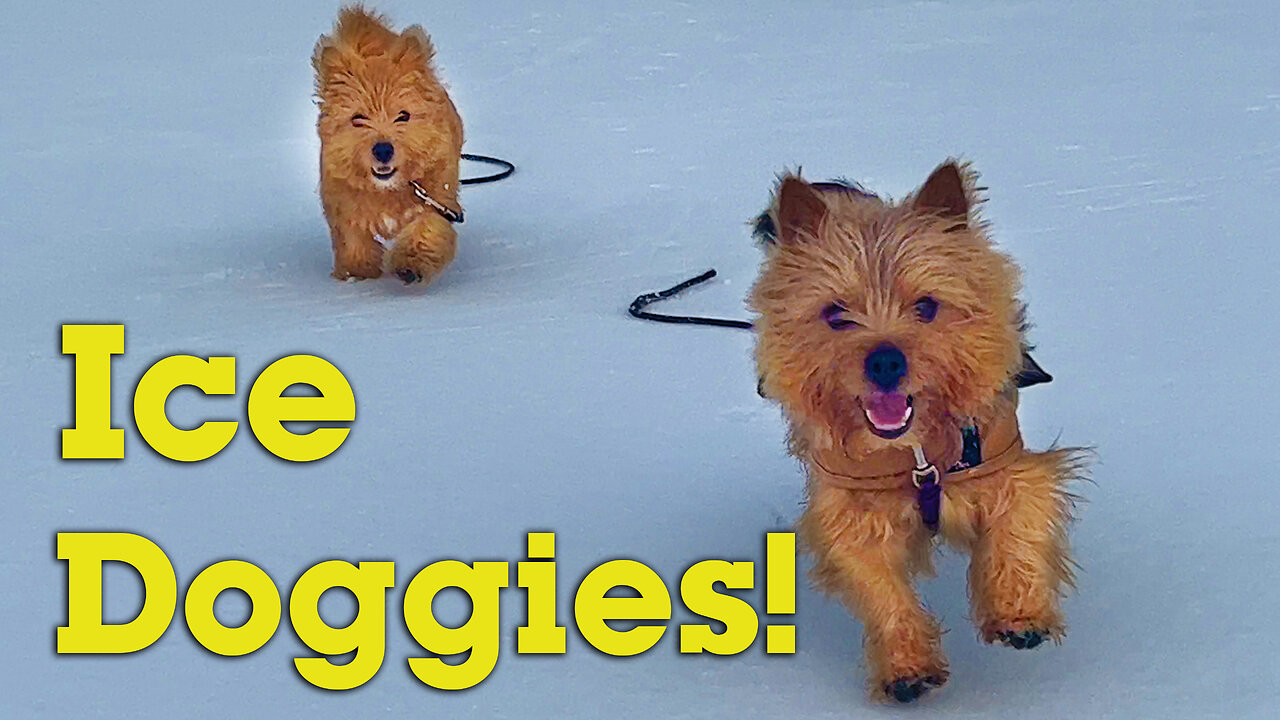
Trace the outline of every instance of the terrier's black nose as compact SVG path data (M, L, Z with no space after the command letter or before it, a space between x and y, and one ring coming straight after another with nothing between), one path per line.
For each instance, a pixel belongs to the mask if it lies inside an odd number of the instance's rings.
M896 389L907 370L907 358L896 346L886 344L880 346L868 354L865 360L865 375L875 386L884 391L891 391Z
M384 164L390 162L394 154L394 146L389 142L377 142L372 149L372 154L377 161Z

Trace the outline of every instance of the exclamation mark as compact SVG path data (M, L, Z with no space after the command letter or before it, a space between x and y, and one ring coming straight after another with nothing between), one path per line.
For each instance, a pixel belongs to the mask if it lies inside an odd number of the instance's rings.
M796 550L794 533L768 533L766 543L766 613L770 615L795 615L795 572ZM793 654L795 650L795 625L769 624L766 629L766 654Z

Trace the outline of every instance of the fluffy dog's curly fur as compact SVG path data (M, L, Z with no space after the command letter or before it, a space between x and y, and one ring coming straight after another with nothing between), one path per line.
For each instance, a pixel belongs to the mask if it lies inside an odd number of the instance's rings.
M320 194L332 236L335 278L375 278L387 269L407 282L431 280L455 257L457 235L449 222L416 199L408 183L416 179L437 201L458 211L459 162L463 138L462 121L433 67L434 48L427 34L416 24L397 34L383 18L360 7L343 8L332 33L319 39L313 57L319 109L318 131L321 142ZM390 247L384 259L384 243Z
M965 166L950 160L938 168L915 194L895 204L848 184L811 185L793 174L782 179L769 212L760 219L768 228L764 266L750 298L758 314L756 352L763 394L779 402L789 423L791 450L808 469L807 504L797 532L814 561L812 576L819 588L840 598L863 622L871 688L876 697L908 701L946 681L949 668L940 648L938 623L923 607L911 584L914 574L931 571L933 536L923 523L910 473L913 444L932 451L931 462L944 471L961 459L961 426L1006 423L1016 437L1016 377L1025 347L1023 309L1017 298L1020 273L1009 258L994 249L977 214L976 176ZM1058 600L1072 579L1066 532L1074 502L1064 487L1083 471L1079 450L1025 451L1018 443L1007 466L982 477L949 484L944 473L940 536L971 554L970 591L974 618L982 640L1032 648L1044 639L1061 640L1065 627ZM898 481L858 484L867 466L907 467ZM902 359L898 377L872 366L884 355Z

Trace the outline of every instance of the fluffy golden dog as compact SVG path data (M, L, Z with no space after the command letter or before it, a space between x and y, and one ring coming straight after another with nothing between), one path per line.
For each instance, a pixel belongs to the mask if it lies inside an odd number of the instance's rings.
M913 575L932 571L931 553L937 537L972 554L969 578L973 619L983 640L1022 649L1061 639L1065 630L1059 597L1073 581L1066 532L1074 502L1065 486L1082 473L1082 452L1068 448L1033 453L1022 446L1016 415L1018 378L1039 369L1027 357L1018 268L993 247L976 212L975 174L951 160L936 169L919 190L901 202L890 202L849 183L808 183L793 174L782 179L770 210L757 221L767 255L750 300L758 314L756 351L762 394L779 402L789 423L791 451L807 468L807 504L797 530L804 548L813 556L815 585L839 598L863 623L872 694L906 703L948 680L948 664L940 648L940 628L913 589Z
M462 121L433 67L434 48L427 34L416 24L397 34L382 17L356 6L342 9L332 34L319 38L313 58L319 109L318 131L321 142L320 194L331 233L334 261L333 276L340 279L380 277L385 268L406 282L431 281L455 257L456 233L448 219L416 198L410 181L415 181L434 199L447 208L458 211L459 164L463 137Z

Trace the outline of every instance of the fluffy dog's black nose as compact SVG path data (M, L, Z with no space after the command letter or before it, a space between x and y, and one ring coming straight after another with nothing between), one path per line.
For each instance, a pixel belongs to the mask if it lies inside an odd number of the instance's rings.
M394 146L389 142L377 142L372 149L372 154L377 161L384 164L390 162L394 154Z
M865 375L875 386L884 391L891 391L896 389L907 370L907 360L904 354L895 346L886 344L880 346L868 354L865 360Z

